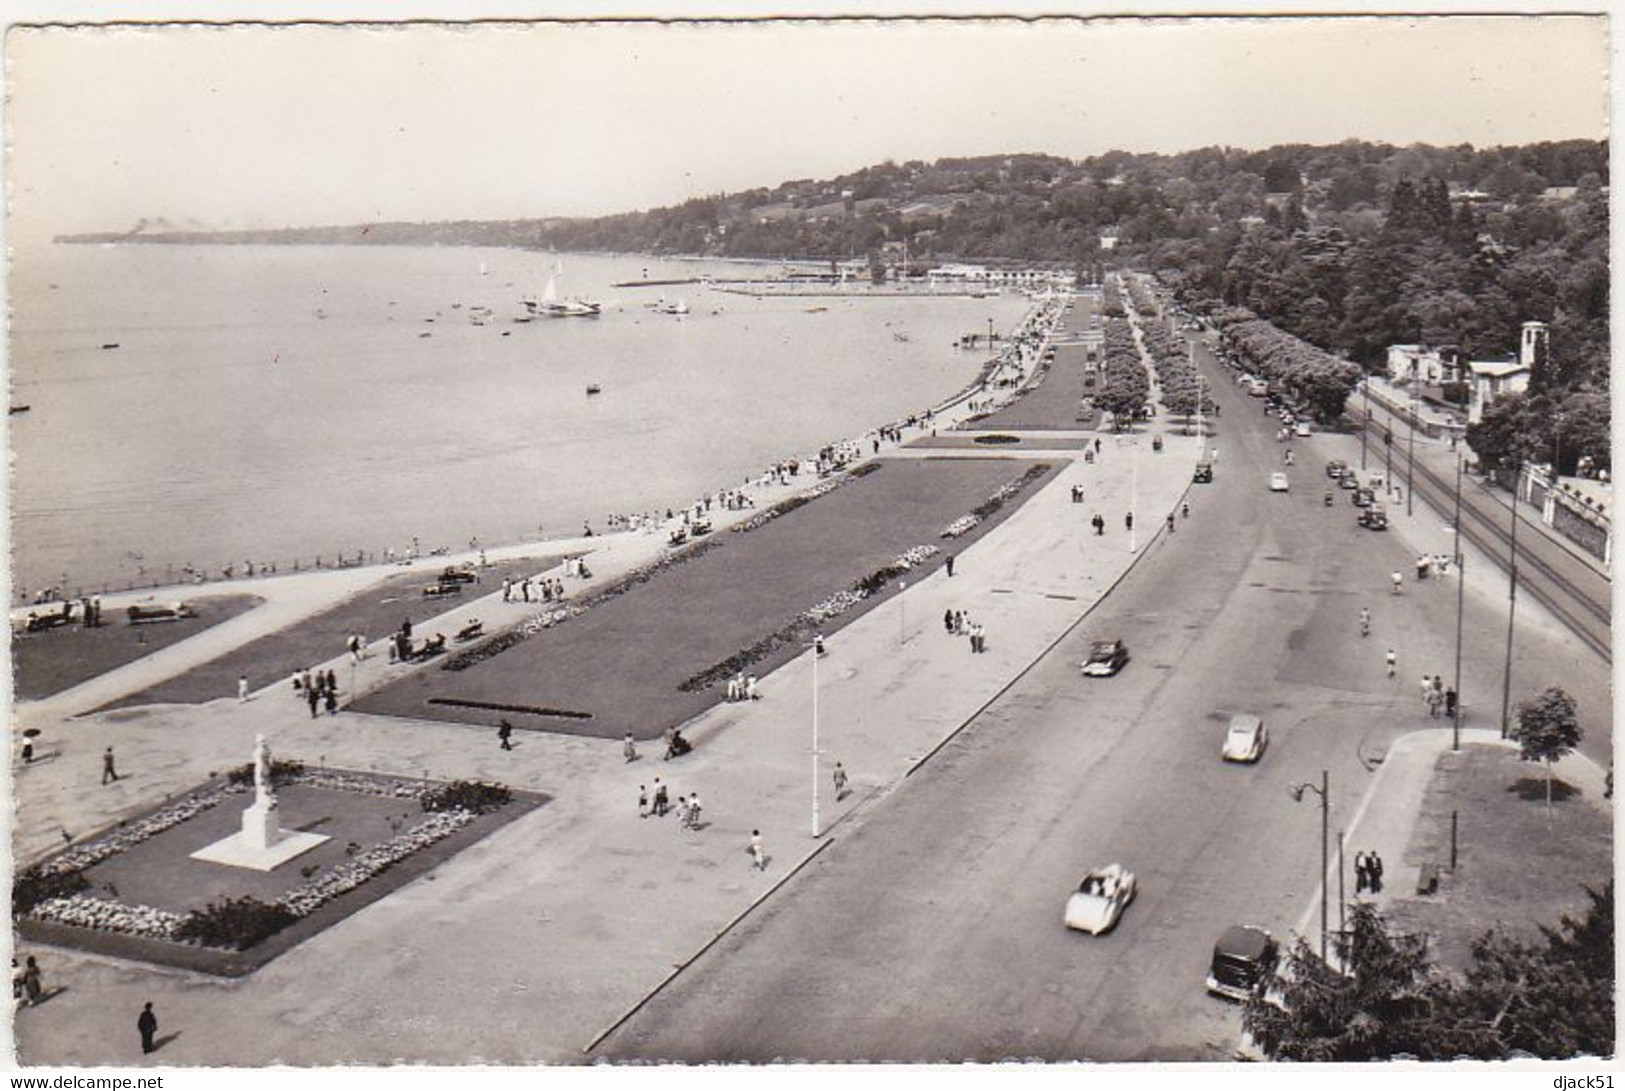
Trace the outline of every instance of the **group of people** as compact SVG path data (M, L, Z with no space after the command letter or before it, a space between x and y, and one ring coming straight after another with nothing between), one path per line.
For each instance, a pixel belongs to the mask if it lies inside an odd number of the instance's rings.
M1429 716L1437 719L1441 714L1448 718L1455 718L1458 706L1458 695L1453 687L1447 688L1444 684L1440 675L1428 676L1424 674L1421 679L1422 699L1428 710Z
M1383 863L1379 854L1373 851L1356 852L1354 863L1357 894L1367 892L1380 893L1382 888Z
M979 623L973 622L964 611L956 611L949 608L944 615L945 630L950 636L968 636L972 653L985 653L985 628Z
M639 785L638 805L640 818L666 816L672 809L669 799L668 788L659 777L655 777L653 794L645 785ZM697 831L703 829L702 817L703 809L696 791L687 796L679 796L676 808L679 819L679 828Z
M1418 580L1427 579L1431 573L1442 577L1448 575L1452 559L1446 554L1421 554L1416 561L1416 576Z
M755 675L746 676L742 671L733 678L729 680L726 691L726 699L730 702L745 700L753 701L760 699L757 679Z
M328 715L336 715L338 708L338 686L335 672L330 669L324 671L307 669L292 675L292 687L295 697L303 696L307 701L312 719L318 717L320 708L324 707ZM240 682L240 692L246 686L246 682Z
M25 963L20 965L15 956L11 961L13 986L14 1008L35 1006L42 1001L44 994L41 971L34 955L26 956Z
M513 579L506 576L503 580L503 602L516 601L515 596L516 591L520 601L528 603L532 601L532 586L536 586L536 601L551 602L566 597L566 592L561 581L551 579L529 578Z

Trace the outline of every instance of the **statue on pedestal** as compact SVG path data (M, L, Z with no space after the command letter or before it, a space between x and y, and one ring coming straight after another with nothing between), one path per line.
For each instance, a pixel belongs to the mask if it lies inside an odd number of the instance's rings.
M261 805L268 809L274 809L277 804L271 778L271 756L263 734L257 734L254 752L254 777L256 796L256 805Z

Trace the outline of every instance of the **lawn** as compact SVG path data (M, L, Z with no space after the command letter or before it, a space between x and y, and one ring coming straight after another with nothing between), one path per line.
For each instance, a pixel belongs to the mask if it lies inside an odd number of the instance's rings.
M1550 811L1544 801L1545 766L1521 762L1516 749L1472 745L1440 757L1405 858L1409 864L1439 863L1442 871L1438 894L1420 897L1407 890L1384 913L1399 930L1432 934L1435 956L1443 966L1460 972L1470 964L1470 943L1492 927L1504 928L1526 939L1538 938L1537 924L1555 926L1563 913L1582 914L1589 905L1584 887L1601 885L1612 876L1612 810L1606 801L1586 798L1562 782L1562 762L1556 764L1556 790ZM1449 873L1451 811L1458 813L1458 868Z
M562 555L488 565L482 572L480 585L466 585L463 594L452 599L422 597L420 587L433 582L439 568L392 574L375 585L298 624L254 640L175 677L112 702L98 711L158 703L200 703L235 694L238 676L246 674L252 688L289 679L294 672L343 654L349 634L360 633L372 640L397 630L405 617L415 625L455 607L456 599L472 599L500 589L502 578L539 573L562 561Z
M284 827L328 834L330 840L267 873L190 859L190 853L240 830L241 813L253 800L252 792L230 795L222 802L85 869L88 896L183 914L223 900L249 896L268 903L350 861L355 855L400 835L428 817L416 798L394 798L296 782L277 789ZM353 889L338 895L295 923L242 952L26 918L16 921L18 932L30 940L225 976L248 973L312 936L418 878L496 830L547 803L547 796L514 790L512 801L401 859ZM344 774L359 780L389 780L368 774ZM144 814L129 821L134 826L149 816Z
M168 622L130 626L123 611L105 611L104 624L89 630L73 624L35 633L14 633L12 640L12 657L16 698L29 701L47 697L104 674L246 612L264 601L256 595L227 594L187 599L197 616Z
M424 669L362 697L354 711L492 726L505 716L517 728L616 738L630 732L640 739L657 738L665 727L686 721L722 699L721 685L684 693L681 683L773 633L816 604L889 563L911 547L929 545L956 552L984 533L1045 483L1055 468L962 538L941 539L941 530L1036 464L1027 459L883 459L879 469L745 534L720 533L715 547L554 628L547 629L465 670ZM825 636L896 592L890 580L884 590L831 621ZM762 677L802 650L786 645L748 669ZM449 700L514 706L499 710L436 703ZM942 564L941 553L914 570L918 579Z
M979 430L1076 430L1096 427L1098 413L1092 409L1085 411L1079 407L1085 393L1084 384L1085 348L1077 345L1057 346L1055 360L1044 373L1041 382L1012 404L987 415L969 420L964 427Z

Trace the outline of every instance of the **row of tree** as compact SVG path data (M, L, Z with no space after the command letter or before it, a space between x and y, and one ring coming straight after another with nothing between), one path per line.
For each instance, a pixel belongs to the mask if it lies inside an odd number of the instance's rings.
M1190 416L1196 413L1204 400L1211 405L1204 381L1190 362L1188 344L1168 328L1168 312L1156 298L1146 277L1130 275L1125 278L1137 317L1142 340L1159 380L1163 407L1173 415Z
M1100 372L1093 398L1096 406L1112 414L1115 429L1122 430L1144 411L1150 396L1149 380L1128 319L1125 315L1115 279L1106 286L1103 294L1102 359Z
M1273 389L1280 389L1305 403L1318 421L1329 424L1340 417L1348 398L1363 377L1363 371L1357 364L1334 356L1294 335L1286 332L1244 308L1222 307L1210 312L1208 317L1219 330L1221 347L1241 358L1247 369L1266 379Z

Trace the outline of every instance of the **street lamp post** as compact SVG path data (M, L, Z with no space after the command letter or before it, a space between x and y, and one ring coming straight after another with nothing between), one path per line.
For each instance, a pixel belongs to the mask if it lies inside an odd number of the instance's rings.
M1294 801L1301 801L1305 791L1313 791L1319 796L1321 808L1321 901L1320 954L1323 963L1327 960L1329 887L1326 876L1329 869L1328 850L1329 810L1329 775L1327 770L1323 770L1320 786L1308 781L1294 786L1290 789Z
M819 703L818 664L820 657L817 642L805 645L811 650L812 658L812 785L811 808L811 836L818 838L820 830L819 815L819 790L820 780L819 757Z
M1368 375L1362 384L1364 400L1364 421L1361 431L1361 472L1367 471L1367 441L1373 418L1370 406L1370 376Z

